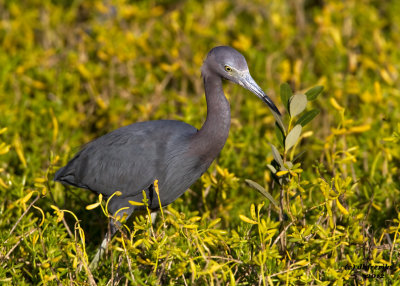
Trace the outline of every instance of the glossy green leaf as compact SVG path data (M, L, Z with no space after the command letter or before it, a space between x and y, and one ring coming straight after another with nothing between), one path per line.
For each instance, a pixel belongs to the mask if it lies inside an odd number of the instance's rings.
M313 110L308 111L304 114L297 120L296 125L299 124L304 127L304 126L317 116L319 114L320 110L316 109L311 109Z
M282 83L280 87L280 94L282 102L287 110L289 111L289 100L292 96L293 95L292 92L290 85L287 83Z
M319 94L323 91L324 87L322 86L316 86L308 90L305 94L306 95L308 100L311 101L316 99Z

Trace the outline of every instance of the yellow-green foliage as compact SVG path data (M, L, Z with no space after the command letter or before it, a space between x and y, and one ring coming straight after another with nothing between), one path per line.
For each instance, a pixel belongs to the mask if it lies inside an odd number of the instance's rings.
M205 1L45 0L19 1L0 0L0 197L0 284L125 285L277 285L281 284L346 285L393 285L399 280L400 182L400 123L400 2L363 0L294 1ZM318 108L321 112L307 125L294 129L297 122L286 114L283 119L287 131L274 130L274 118L262 102L245 90L231 84L224 87L231 104L232 120L230 136L218 160L184 196L166 208L153 227L146 217L139 216L126 223L112 241L106 255L96 270L89 270L89 263L107 229L107 217L98 206L98 198L89 191L63 186L52 181L55 170L66 162L85 142L131 122L164 118L182 120L199 128L207 114L199 67L209 49L221 44L233 46L245 55L253 76L274 100L282 111L288 108L290 90L301 95L314 86L325 86L317 100L308 103L305 113ZM296 142L284 143L289 130ZM282 166L272 161L279 154L284 162Z

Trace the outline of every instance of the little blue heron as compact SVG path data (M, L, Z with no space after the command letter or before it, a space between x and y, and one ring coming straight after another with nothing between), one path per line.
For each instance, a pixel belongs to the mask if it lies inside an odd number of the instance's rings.
M125 215L127 219L133 212L143 209L143 207L130 205L129 201L143 202L143 189L148 200L148 206L151 211L155 211L160 208L158 198L153 186L155 179L159 181L159 194L162 207L166 206L178 198L206 171L222 149L227 139L230 127L230 107L222 89L222 78L238 84L252 92L267 104L271 110L279 116L279 111L270 98L264 93L251 76L244 56L234 49L227 46L219 46L210 50L202 66L202 75L204 83L207 106L207 117L200 131L194 127L181 121L167 120L159 120L135 123L118 129L94 140L87 144L63 167L56 172L54 180L66 184L90 190L97 194L102 194L106 200L116 191L120 191L123 195L111 197L107 210L114 215ZM107 235L93 261L96 265L108 241ZM111 220L110 237L116 233L118 222ZM119 212L120 208L126 208Z

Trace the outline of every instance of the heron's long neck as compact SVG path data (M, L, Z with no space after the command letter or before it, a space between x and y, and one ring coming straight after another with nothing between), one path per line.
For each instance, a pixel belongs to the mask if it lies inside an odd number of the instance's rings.
M222 87L222 79L218 76L213 75L209 76L204 76L204 83L207 106L207 117L205 122L199 132L195 135L194 142L197 150L203 155L211 159L211 161L217 156L222 149L226 141L229 134L230 124L230 108L229 103L225 97Z

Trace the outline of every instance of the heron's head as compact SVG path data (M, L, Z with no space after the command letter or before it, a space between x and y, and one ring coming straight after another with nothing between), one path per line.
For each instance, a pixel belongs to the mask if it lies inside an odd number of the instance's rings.
M228 46L219 46L210 50L205 61L202 68L202 73L204 77L211 75L217 75L223 78L238 84L255 94L269 106L275 112L280 115L279 111L273 102L263 91L251 76L244 56L235 49Z

